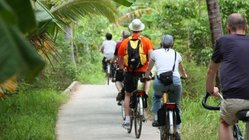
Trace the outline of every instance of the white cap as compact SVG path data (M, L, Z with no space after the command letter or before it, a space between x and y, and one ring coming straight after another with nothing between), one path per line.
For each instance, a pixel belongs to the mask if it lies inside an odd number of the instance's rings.
M144 30L145 26L139 19L134 19L129 25L129 29L133 31L140 31Z

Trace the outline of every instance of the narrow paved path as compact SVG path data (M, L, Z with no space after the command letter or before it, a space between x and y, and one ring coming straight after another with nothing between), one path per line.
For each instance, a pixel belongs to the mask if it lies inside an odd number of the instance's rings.
M120 125L122 124L121 111L120 107L116 105L115 97L117 93L115 86L113 85L80 85L75 92L73 92L69 102L62 106L59 112L59 117L57 123L57 131L56 129L57 136L57 140L132 140L136 139L135 135L133 130L131 134L126 133L128 132ZM140 138L142 140L159 140L159 132L157 128L150 127L152 122L148 121L145 123L143 123L143 127L142 134Z

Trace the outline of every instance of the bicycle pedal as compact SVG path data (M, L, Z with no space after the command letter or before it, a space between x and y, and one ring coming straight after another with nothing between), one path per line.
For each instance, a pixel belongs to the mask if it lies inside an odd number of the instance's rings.
M147 119L143 118L142 122L147 122Z

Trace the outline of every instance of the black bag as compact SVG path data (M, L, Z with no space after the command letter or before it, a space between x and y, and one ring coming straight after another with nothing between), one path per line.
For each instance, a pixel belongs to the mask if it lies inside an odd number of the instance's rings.
M161 82L162 83L166 86L168 86L172 84L173 84L173 72L175 68L176 55L176 51L175 50L175 55L174 64L172 70L173 71L168 71L160 74L158 77L158 78Z

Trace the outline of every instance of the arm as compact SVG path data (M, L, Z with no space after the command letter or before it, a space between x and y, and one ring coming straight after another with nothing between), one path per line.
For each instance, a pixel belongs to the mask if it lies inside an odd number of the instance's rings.
M103 46L101 46L100 51L102 53L103 53L103 49L104 51Z
M219 91L217 87L215 87L215 82L216 74L218 71L219 67L219 63L216 63L212 61L210 61L208 68L207 76L206 85L206 91L210 94L216 96L218 95Z
M124 59L121 55L119 58L120 58L119 68L122 69L124 69Z
M146 72L145 75L146 78L149 78L150 74L151 71L155 63L154 60L150 59L148 67Z
M186 78L188 77L184 68L183 64L181 63L179 63L179 70L181 77Z

